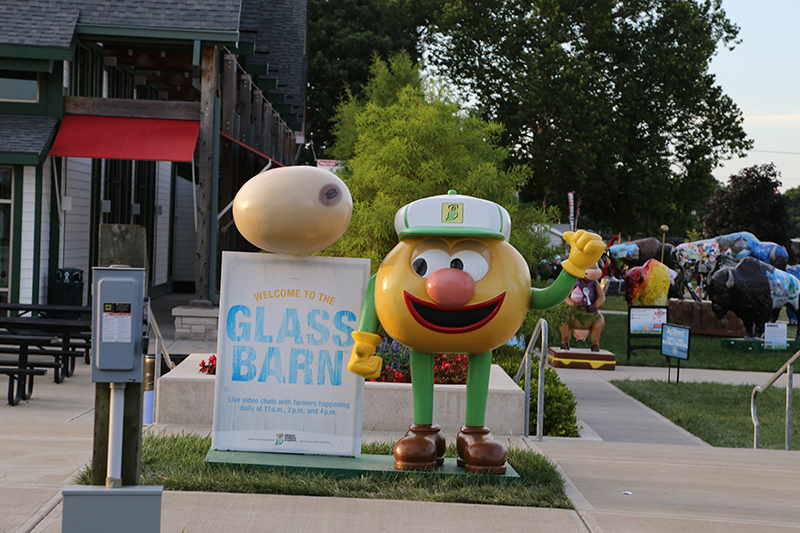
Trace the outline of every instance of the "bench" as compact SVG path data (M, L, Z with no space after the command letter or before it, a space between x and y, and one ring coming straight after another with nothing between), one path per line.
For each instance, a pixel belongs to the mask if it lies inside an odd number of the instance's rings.
M37 363L33 363L28 360L29 349L31 345L38 345L46 340L40 335L0 334L0 345L13 345L18 355L17 360L0 361L0 374L9 375L8 396L8 403L13 406L18 404L22 400L27 400L32 396L34 377L38 375L43 375L47 372Z
M34 335L40 337L40 343L32 343L31 354L54 356L55 361L48 363L38 363L37 366L45 366L54 368L54 382L61 383L64 378L73 375L76 357L83 357L85 362L89 364L91 345L91 306L79 306L36 304L0 303L0 334ZM0 353L14 353L14 348L0 347ZM59 316L86 317L84 318L55 318Z
M58 347L54 349L45 347L44 343L54 340L53 336L27 335L11 334L10 340L6 342L0 342L0 354L18 354L23 337L26 337L28 356L28 366L32 368L53 368L53 380L59 384L67 377L71 376L74 372L75 358L84 356L83 352L74 350L66 351ZM17 361L13 359L0 359L0 367L17 366ZM29 356L46 356L53 359L48 361L31 360ZM34 341L31 339L39 339Z

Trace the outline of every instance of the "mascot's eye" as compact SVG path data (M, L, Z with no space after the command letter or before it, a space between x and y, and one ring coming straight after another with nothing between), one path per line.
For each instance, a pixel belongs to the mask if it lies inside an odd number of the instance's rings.
M422 258L418 258L412 262L412 266L413 270L420 276L424 277L427 271L427 262Z
M484 277L489 272L489 266L488 262L484 256L477 252L469 250L462 250L453 255L450 262L450 267L465 271L472 277L474 281L478 281Z
M430 249L423 252L412 261L412 268L420 277L427 278L438 270L450 267L452 257L444 251L436 249Z

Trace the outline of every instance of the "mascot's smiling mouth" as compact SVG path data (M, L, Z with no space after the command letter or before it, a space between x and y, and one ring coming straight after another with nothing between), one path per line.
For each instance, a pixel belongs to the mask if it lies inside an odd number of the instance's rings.
M499 311L505 296L505 292L487 301L480 303L455 309L445 308L429 302L424 301L404 291L404 299L411 314L418 323L427 328L438 332L449 333L464 333L478 329L490 321Z

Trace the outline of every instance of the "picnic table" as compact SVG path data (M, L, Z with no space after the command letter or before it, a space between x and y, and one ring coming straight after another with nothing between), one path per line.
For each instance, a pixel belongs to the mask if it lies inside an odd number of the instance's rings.
M91 307L35 304L0 303L0 354L18 354L16 359L0 360L0 374L9 374L9 405L16 405L22 399L29 399L32 392L34 375L44 375L46 368L52 368L54 382L59 383L74 373L75 358L83 356L88 364L91 336ZM52 357L53 361L30 360L30 355L36 355ZM67 313L78 318L51 318L55 316L66 316L60 313Z
M13 406L18 404L22 400L26 400L31 397L33 388L34 376L46 374L46 370L30 362L28 356L30 346L43 343L45 339L40 335L0 334L0 345L13 345L18 357L14 360L0 360L0 374L5 374L9 376L8 395L8 403Z

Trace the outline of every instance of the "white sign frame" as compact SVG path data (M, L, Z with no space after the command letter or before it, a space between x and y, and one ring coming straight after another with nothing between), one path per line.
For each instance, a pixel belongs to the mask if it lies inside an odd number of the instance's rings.
M661 336L661 329L663 324L667 322L668 312L668 308L664 306L629 306L629 334L636 335Z
M357 328L370 271L369 259L360 259L236 252L223 252L212 450L226 450L355 456L360 455L364 379L347 371L347 364L353 342L349 332Z
M764 340L764 345L765 349L783 350L788 347L787 332L787 323L765 323Z

